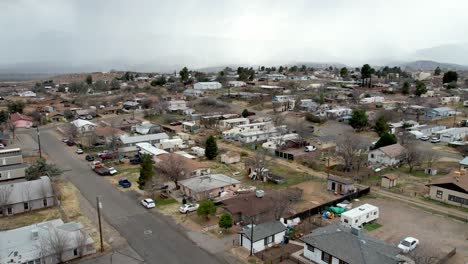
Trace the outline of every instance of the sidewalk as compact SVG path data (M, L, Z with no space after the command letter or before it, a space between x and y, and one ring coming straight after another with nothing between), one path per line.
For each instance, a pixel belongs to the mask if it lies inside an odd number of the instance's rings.
M422 201L419 199L401 195L382 190L371 190L385 197L393 199L410 204L434 211L435 213L448 215L461 219L468 221L468 213L459 210L438 205L427 202Z

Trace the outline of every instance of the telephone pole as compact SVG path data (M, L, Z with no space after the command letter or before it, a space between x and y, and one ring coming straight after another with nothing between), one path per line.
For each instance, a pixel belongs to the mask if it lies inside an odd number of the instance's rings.
M253 245L254 241L253 234L254 225L253 221L253 217L251 217L251 228L250 243L251 244L250 247L250 256L254 255L253 254Z
M101 219L100 210L102 207L102 203L100 201L100 197L98 196L96 196L97 205L98 221L99 226L100 244L100 251L102 252L104 251L103 240L102 234Z
M42 154L41 147L40 136L39 127L35 128L37 129L37 135L38 145L39 155L42 160Z

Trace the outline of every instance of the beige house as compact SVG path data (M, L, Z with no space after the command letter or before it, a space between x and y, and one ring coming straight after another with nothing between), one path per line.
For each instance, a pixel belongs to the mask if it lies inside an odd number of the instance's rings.
M222 174L210 174L179 181L180 188L183 194L194 199L198 201L209 199L214 199L221 196L225 195L225 193L232 193L238 190L240 186L240 181Z
M176 162L182 166L184 171L184 175L183 176L187 178L200 176L210 174L210 167L205 165L200 162L180 155L175 153L165 153L158 156L154 158L156 163L155 166L158 169L164 169L164 166L161 166L161 164L172 162Z
M240 153L231 151L228 152L221 155L221 162L227 164L231 164L235 163L240 162L241 158Z
M389 189L395 187L397 183L397 180L398 176L393 174L389 174L387 175L383 175L381 181L381 187Z
M430 181L427 185L429 188L429 194L431 199L439 201L458 206L467 207L468 209L468 175L463 171L461 172L455 172L454 174L438 178Z

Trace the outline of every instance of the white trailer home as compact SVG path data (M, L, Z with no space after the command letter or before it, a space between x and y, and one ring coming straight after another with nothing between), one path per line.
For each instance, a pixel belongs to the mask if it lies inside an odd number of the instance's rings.
M378 207L368 204L364 204L360 206L345 212L341 214L341 223L346 226L358 228L362 227L363 224L371 222L379 218L379 211Z

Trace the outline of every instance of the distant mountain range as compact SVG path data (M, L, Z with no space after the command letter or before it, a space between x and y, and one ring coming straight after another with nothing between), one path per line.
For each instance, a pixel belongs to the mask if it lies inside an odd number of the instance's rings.
M409 62L401 63L396 64L395 66L399 66L403 69L412 70L416 70L431 71L439 67L443 70L468 70L468 66L461 65L452 63L444 63L435 61L427 60L416 60L418 61L413 61Z

